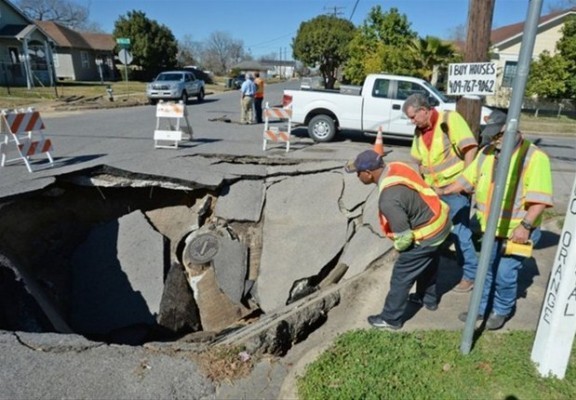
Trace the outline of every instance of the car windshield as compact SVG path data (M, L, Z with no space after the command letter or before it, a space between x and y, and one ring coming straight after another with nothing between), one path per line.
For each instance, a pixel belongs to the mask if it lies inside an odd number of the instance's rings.
M159 74L156 80L159 81L179 81L183 79L183 74L173 73L168 73L164 74Z
M456 101L454 100L456 99L447 97L444 93L441 92L435 87L428 82L424 80L424 85L431 91L435 93L440 99L446 103L451 103Z

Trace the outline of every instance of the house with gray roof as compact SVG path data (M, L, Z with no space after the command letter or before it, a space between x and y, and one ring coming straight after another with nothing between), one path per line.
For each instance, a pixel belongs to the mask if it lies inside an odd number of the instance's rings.
M45 86L54 86L54 69L52 59L52 44L50 38L40 29L20 10L8 0L0 0L0 84L4 86L26 86L30 88L40 85Z
M114 37L109 34L100 33L80 32L73 30L53 21L36 21L37 26L54 42L54 65L57 78L78 81L106 81L115 80L114 65L114 51L116 44Z

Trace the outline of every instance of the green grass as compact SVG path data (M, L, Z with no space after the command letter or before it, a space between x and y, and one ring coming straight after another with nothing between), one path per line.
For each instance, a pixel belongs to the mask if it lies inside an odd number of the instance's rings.
M576 135L576 119L566 116L555 117L547 116L542 116L536 117L526 113L522 113L519 123L519 128L521 132L533 134L559 134L572 136Z
M41 104L57 101L66 101L78 99L83 99L96 102L99 98L107 99L107 94L106 90L109 84L113 91L115 97L120 98L130 97L139 100L144 104L146 101L145 91L147 82L129 81L105 82L101 84L93 82L59 81L56 87L35 87L29 90L25 87L8 87L4 86L0 87L0 109L5 108L15 108L26 107L32 105L37 106ZM206 85L206 92L209 93L221 92L225 90L222 78L222 82L216 80L214 84Z
M298 379L298 396L302 399L570 399L576 398L576 371L573 366L575 357L572 357L564 380L540 377L530 358L535 332L516 331L508 333L483 333L467 356L460 353L461 332L443 331L390 332L373 329L352 331L339 336L333 345L306 369L306 375Z

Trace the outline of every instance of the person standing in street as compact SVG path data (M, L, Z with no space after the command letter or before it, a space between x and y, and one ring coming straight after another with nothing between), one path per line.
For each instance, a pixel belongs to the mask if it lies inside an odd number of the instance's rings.
M427 98L421 94L413 94L406 99L403 105L403 112L416 126L410 154L415 160L424 179L431 186L442 188L454 182L464 169L473 161L478 149L478 144L468 125L462 116L457 111L445 111L441 113L431 106ZM462 269L462 280L453 288L454 292L464 293L472 290L478 263L478 258L474 244L470 227L470 218L471 208L470 197L465 193L455 192L449 195L442 195L441 199L450 206L450 217L453 223L452 238L455 247L457 263Z
M247 74L246 80L242 83L240 91L241 91L241 124L251 124L253 121L253 116L254 96L256 92L256 85L254 82L254 76L251 74Z
M495 238L484 237L483 240L495 240L483 290L477 320L483 320L490 311L486 324L486 329L492 330L500 329L513 314L516 306L518 272L525 258L530 256L533 245L537 243L541 235L540 228L543 210L553 205L551 168L549 157L535 145L523 138L520 132L516 132L514 150L511 158L500 215L498 219ZM482 232L485 231L494 188L494 180L506 125L507 114L496 110L491 113L482 134L483 143L489 144L483 147L473 163L468 166L457 180L447 187L436 189L437 193L444 195L464 191L475 193L476 213ZM467 311L459 314L459 319L465 323L467 317Z
M448 207L414 169L406 164L399 162L384 163L382 156L372 150L366 150L358 155L355 160L347 163L344 169L348 172L355 172L363 184L377 184L379 191L379 217L381 228L385 235L393 241L394 248L400 253L393 267L389 291L386 297L382 312L368 317L368 322L375 327L397 330L403 326L403 318L407 304L411 302L433 311L438 308L438 298L436 290L436 280L440 247L450 232L451 226ZM416 292L410 295L410 290L416 281Z
M264 80L260 77L260 73L256 71L255 76L254 84L255 83L257 87L254 97L254 101L255 113L256 123L260 124L263 123L262 112L262 105L264 97L264 88L265 84Z

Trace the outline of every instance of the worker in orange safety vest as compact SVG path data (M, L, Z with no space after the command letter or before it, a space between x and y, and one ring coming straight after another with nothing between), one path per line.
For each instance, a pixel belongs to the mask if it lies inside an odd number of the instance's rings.
M260 73L256 71L254 83L256 84L257 88L256 92L254 96L254 103L255 111L256 123L263 123L262 112L263 111L262 106L263 101L264 97L264 88L265 84L264 80L260 77Z
M404 325L403 317L407 304L411 302L432 311L437 310L438 298L436 291L436 279L439 257L439 248L449 234L451 227L448 207L414 169L401 162L384 163L382 156L372 150L366 150L358 155L355 160L347 163L345 168L346 172L355 172L363 184L377 184L379 189L379 218L381 227L385 235L392 240L395 248L400 252L393 268L390 286L382 312L368 317L368 322L375 327L391 329L399 329ZM416 293L408 293L416 281Z

